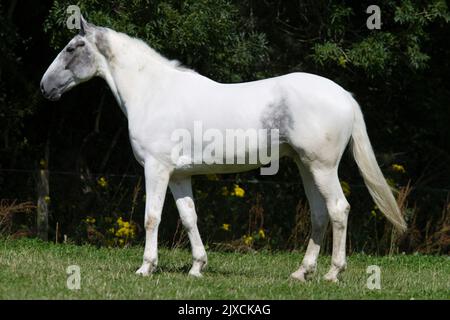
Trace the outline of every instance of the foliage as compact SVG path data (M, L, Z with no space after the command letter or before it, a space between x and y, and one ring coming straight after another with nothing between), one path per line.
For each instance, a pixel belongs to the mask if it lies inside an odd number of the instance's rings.
M383 25L382 31L370 31L361 29L366 35L362 39L360 34L348 34L344 28L345 24L344 18L348 18L352 12L351 8L339 6L334 7L331 11L331 22L328 26L327 32L328 36L324 43L315 44L313 59L322 65L328 62L336 64L341 67L354 66L362 69L370 77L380 76L384 77L389 76L399 68L405 68L413 71L426 68L430 57L424 50L423 45L425 41L429 40L430 34L426 31L426 27L433 23L449 22L450 15L444 1L434 1L426 5L414 5L409 1L386 1L383 7L383 15L389 7L387 17L394 19Z
M12 17L3 3L0 6L0 81L0 124L3 146L0 150L0 157L4 157L19 152L26 152L30 150L27 139L21 136L21 132L25 124L26 119L36 111L38 97L38 93L33 84L29 82L26 72L20 72L24 66L23 55L23 50L29 45L30 39L26 37L21 37L17 29L12 20Z
M170 57L179 60L203 74L207 74L215 79L227 82L234 82L251 79L258 77L255 71L267 61L267 44L263 33L254 31L250 28L246 27L243 20L239 15L238 7L225 0L190 0L181 2L177 1L115 1L112 10L109 3L105 2L101 4L96 0L80 1L80 8L90 22L117 30L142 39L147 42L155 49ZM54 1L44 28L51 35L51 43L56 48L60 48L66 42L70 32L64 27L67 16L65 10L73 1Z

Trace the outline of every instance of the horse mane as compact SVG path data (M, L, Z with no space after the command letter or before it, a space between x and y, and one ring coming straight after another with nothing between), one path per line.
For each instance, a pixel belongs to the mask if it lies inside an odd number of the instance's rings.
M147 44L146 42L138 38L132 37L124 33L113 30L108 28L104 28L100 27L100 29L106 30L112 34L119 37L122 40L128 42L132 46L140 50L139 51L153 60L158 62L164 65L174 68L179 71L186 72L191 72L196 73L196 71L185 66L178 60L171 60L165 57Z

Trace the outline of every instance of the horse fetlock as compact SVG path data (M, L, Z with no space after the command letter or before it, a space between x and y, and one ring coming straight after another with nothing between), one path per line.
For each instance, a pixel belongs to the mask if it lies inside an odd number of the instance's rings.
M317 263L315 262L303 261L302 266L306 273L313 273L315 272L317 267Z
M307 264L303 263L301 267L295 272L291 274L291 278L302 281L303 282L311 279L314 274L315 274L316 270L316 264Z
M194 258L193 261L193 266L198 265L200 270L202 270L206 268L208 262L207 260L207 256L205 255L203 255L198 258Z
M333 262L331 267L327 274L324 277L325 280L332 282L337 282L339 281L338 277L340 273L346 269L346 263L345 261L343 262Z
M334 268L340 272L340 271L344 271L347 267L347 263L345 258L341 260L339 260L337 259L332 261L332 265L331 268Z
M143 276L147 276L150 275L156 271L157 267L157 259L155 262L155 260L151 262L145 261L144 261L142 265L135 273Z
M190 277L191 276L198 277L202 277L201 271L206 267L207 263L207 260L205 255L204 257L203 257L199 259L193 259L193 264L189 272Z

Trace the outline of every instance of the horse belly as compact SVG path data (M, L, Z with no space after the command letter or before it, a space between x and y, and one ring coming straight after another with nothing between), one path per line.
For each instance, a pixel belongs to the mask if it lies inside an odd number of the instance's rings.
M263 164L260 160L262 159L257 155L251 155L247 151L245 158L241 157L239 162L237 158L231 159L222 158L219 162L214 162L215 159L203 158L201 163L196 163L191 156L183 156L179 158L175 167L174 173L179 174L193 175L210 174L221 174L245 172L256 169L269 164L265 162ZM272 147L272 153L275 146L277 149L277 153L266 154L266 156L272 156L277 155L271 159L276 161L285 156L291 156L293 153L293 149L287 143L283 143ZM258 150L252 150L252 152L257 153L260 151ZM256 161L251 161L251 159L256 159Z

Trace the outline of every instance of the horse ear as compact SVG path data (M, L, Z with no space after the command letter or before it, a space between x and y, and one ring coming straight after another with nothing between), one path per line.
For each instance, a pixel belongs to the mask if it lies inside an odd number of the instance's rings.
M93 26L93 25L87 22L81 14L80 19L80 30L79 34L82 36L84 36L90 32Z

